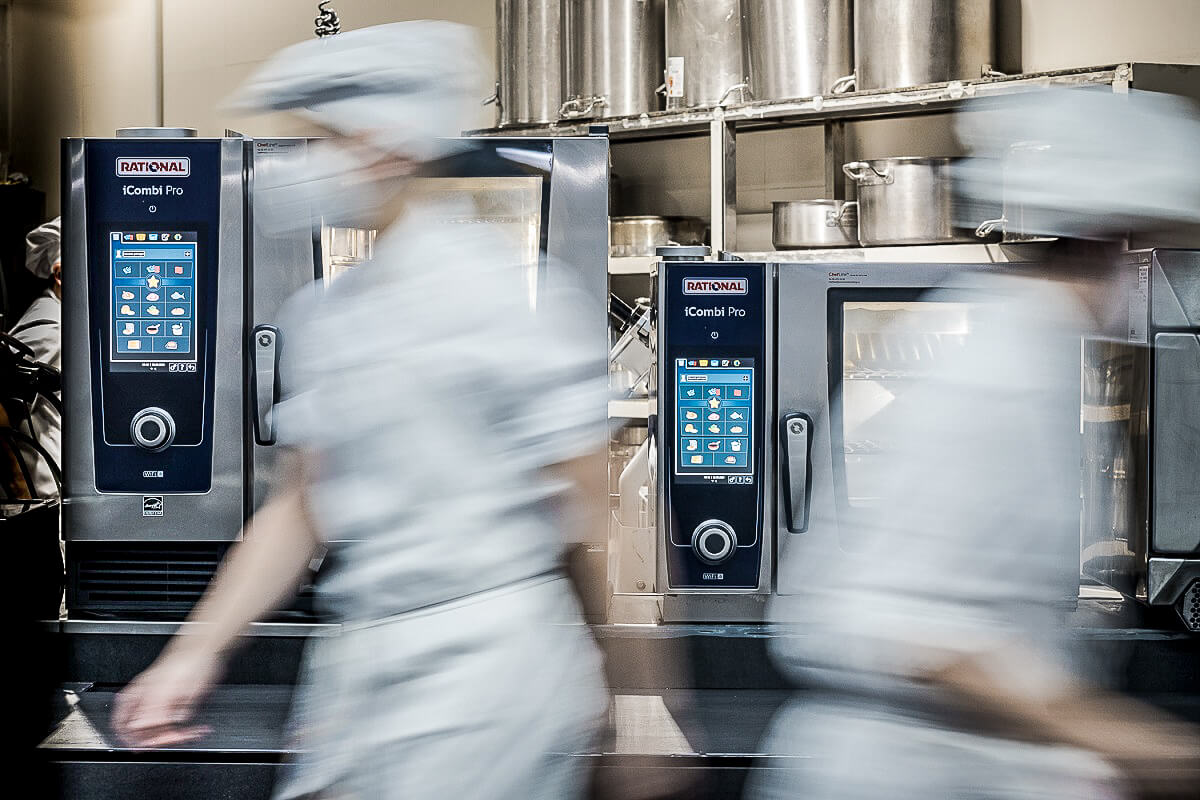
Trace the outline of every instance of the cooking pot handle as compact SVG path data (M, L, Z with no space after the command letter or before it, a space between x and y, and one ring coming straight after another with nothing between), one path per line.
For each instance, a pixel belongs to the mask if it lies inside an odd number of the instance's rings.
M884 183L889 184L894 182L890 172L878 170L866 161L855 161L843 165L843 171L846 176L856 183L864 185L878 183ZM870 179L873 174L878 180Z
M500 101L500 95L501 85L499 80L495 81L494 94L484 99L481 104L484 106L495 104L499 105Z
M1002 234L1006 232L1007 224L1007 219L1003 217L995 219L986 220L977 227L975 234L978 238L986 238L990 236L999 229Z
M575 118L585 116L590 114L598 107L602 107L607 105L607 98L602 96L593 96L588 98L578 97L573 98L564 102L560 108L560 116L564 118Z
M830 87L830 94L840 94L855 90L857 87L857 80L856 73L854 73L838 78Z
M724 106L729 96L735 92L740 92L741 96L741 102L746 102L753 99L753 94L748 83L743 82L731 86L724 91L717 102L716 106Z
M828 210L826 217L826 227L842 227L845 223L845 216L848 209L853 208L857 211L860 202L856 201L844 202L840 209L836 211Z

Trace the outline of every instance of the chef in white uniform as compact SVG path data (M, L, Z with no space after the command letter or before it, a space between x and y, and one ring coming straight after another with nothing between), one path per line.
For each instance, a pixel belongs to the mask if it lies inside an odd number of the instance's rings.
M861 547L782 561L778 569L804 592L772 601L774 620L800 627L800 635L773 639L773 652L781 668L807 689L775 718L765 750L798 757L795 769L760 770L751 797L822 800L1112 800L1137 796L1194 797L1200 776L1200 746L1195 728L1089 683L1074 656L1062 608L1076 597L1079 559L1080 337L1124 332L1128 309L1116 285L1120 245L1064 240L1045 253L1042 267L960 277L922 301L987 300L972 312L962 348L949 348L873 422L873 438L887 443L893 470L883 480L879 505L838 521L844 539ZM1023 209L1024 231L1101 240L1166 221L1200 221L1200 197L1194 181L1200 120L1175 100L1072 91L1015 99L998 111L960 114L959 134L976 152L989 155L1012 142L1035 142L1048 148L1035 165L1015 165L1003 176L1006 200ZM989 167L976 166L963 175L963 189L979 199L998 201L1001 189ZM1090 675L1107 677L1104 663L1090 663Z
M313 148L292 182L268 190L255 207L278 225L311 223L304 203L315 202L328 223L380 228L375 259L338 278L322 295L307 293L294 302L283 325L287 397L278 409L281 438L295 451L281 488L254 518L192 617L202 632L176 638L156 662L119 696L114 728L130 743L151 747L204 734L188 721L244 626L285 598L325 540L347 541L318 587L325 605L345 622L340 635L314 643L293 719L302 756L277 788L278 797L365 798L571 798L585 788L577 752L588 752L607 707L598 654L561 567L564 536L604 507L603 436L606 376L603 354L574 325L577 297L560 295L533 312L511 246L487 226L448 224L461 212L424 193L410 173L453 148L437 137L458 135L475 113L482 84L474 32L456 25L424 22L380 26L297 45L275 56L240 92L234 103L245 110L296 110L334 134Z
M26 268L44 282L46 286L8 333L33 350L33 359L57 370L61 362L61 218L55 218L29 233L26 240ZM19 429L30 434L57 464L61 463L61 413L47 397L38 395L29 406L29 432L23 424ZM19 443L20 454L33 474L35 492L41 499L58 497L58 486L47 460L33 448Z

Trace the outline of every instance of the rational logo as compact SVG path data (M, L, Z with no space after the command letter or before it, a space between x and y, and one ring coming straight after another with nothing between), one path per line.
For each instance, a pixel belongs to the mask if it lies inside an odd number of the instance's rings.
M116 175L120 177L188 177L190 173L190 157L118 157L116 161Z
M164 516L164 496L143 496L143 502L142 517L160 517Z
M685 295L744 295L748 293L748 280L744 278L683 278L683 291Z

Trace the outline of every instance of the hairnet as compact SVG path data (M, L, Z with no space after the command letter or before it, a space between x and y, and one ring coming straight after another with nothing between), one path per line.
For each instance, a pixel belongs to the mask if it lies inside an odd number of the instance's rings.
M1110 90L1072 88L1046 91L999 99L980 111L957 115L957 133L973 154L994 155L1012 146L1002 172L983 159L973 162L960 173L962 191L971 198L996 201L1002 197L1009 208L1021 210L1021 228L1025 233L1105 239L1129 231L1153 230L1177 224L1200 224L1200 148L1200 115L1193 103L1172 95L1133 91L1121 95Z
M41 278L51 278L53 265L61 260L61 217L57 217L30 232L26 238L26 266L29 271Z
M474 118L484 93L478 41L472 28L448 22L417 21L390 24L357 30L296 44L281 51L256 72L227 102L232 110L247 112L292 110L331 130L350 135L369 133L374 145L424 161L445 156L454 145L437 140L460 135Z

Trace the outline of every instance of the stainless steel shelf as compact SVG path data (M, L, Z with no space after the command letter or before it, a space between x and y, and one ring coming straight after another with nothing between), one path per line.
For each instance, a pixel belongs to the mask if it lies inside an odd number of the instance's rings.
M1055 87L1090 86L1109 86L1118 91L1126 90L1133 83L1139 64L1120 64L940 83L908 88L857 92L824 96L650 113L632 116L562 121L546 125L493 128L471 131L470 135L501 136L567 136L586 135L592 125L607 125L613 141L708 134L715 120L743 129L808 125L847 120L916 115L952 110L969 100L1044 90Z

